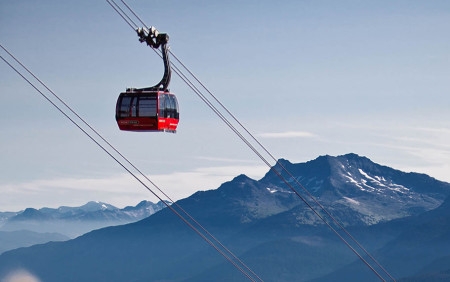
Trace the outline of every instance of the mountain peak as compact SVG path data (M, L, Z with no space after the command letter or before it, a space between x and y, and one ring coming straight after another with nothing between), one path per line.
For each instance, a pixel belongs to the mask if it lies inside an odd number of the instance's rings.
M242 182L253 181L253 179L252 179L246 175L245 174L241 174L237 176L232 179L231 182Z
M306 190L323 203L331 205L342 205L363 215L366 225L414 214L421 210L432 210L441 204L446 196L450 195L450 186L446 183L440 182L426 175L414 173L407 173L374 163L369 158L353 153L343 155L335 156L325 155L304 163L293 164L286 160L282 159L260 180L270 185L271 191L294 190L302 193Z
M306 163L316 163L320 164L331 163L337 161L339 161L343 163L373 163L370 159L364 156L361 156L355 153L347 153L347 154L335 156L328 155L322 155L313 160L312 160Z
M344 155L340 155L336 157L339 158L343 157L349 159L364 159L369 160L368 158L363 156L359 156L358 154L354 153L348 153Z
M82 210L86 212L90 212L104 210L117 210L118 208L106 203L98 201L91 201L80 207L78 207Z
M27 208L21 213L20 213L11 219L15 221L26 220L45 220L49 219L49 216L36 209L32 208Z
M277 164L288 165L292 165L292 164L289 160L282 158L281 158L277 160Z

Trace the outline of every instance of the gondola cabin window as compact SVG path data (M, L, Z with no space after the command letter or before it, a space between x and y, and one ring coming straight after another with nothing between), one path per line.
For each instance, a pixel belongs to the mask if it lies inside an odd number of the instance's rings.
M139 105L138 107L139 111L138 116L141 117L156 117L157 113L157 101L156 96L154 97L140 97L139 101Z
M159 106L159 115L160 117L169 118L173 118L178 119L179 117L178 104L174 95L166 94L164 94L160 96L159 101L160 101Z
M131 115L131 102L133 97L122 97L119 110L119 117L122 118L130 117Z

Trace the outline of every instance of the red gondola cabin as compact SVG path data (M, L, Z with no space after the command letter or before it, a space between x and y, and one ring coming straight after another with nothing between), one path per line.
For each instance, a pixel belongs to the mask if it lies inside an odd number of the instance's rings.
M120 130L133 131L157 131L176 132L177 127L179 120L179 114L178 103L175 95L166 91L147 91L139 89L127 89L127 91L120 94L116 106L116 120Z

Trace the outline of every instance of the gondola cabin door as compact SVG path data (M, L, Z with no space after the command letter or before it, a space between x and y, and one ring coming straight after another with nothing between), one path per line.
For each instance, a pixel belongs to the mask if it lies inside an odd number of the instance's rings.
M179 120L179 111L177 99L174 94L166 91L147 91L132 89L127 89L127 91L120 94L116 106L116 120L120 130L144 132L157 131L176 132L177 127Z

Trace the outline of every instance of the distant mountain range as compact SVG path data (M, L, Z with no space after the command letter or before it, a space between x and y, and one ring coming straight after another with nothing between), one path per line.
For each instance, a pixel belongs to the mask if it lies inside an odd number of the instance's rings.
M0 253L15 248L29 246L40 243L45 243L51 241L61 241L76 237L93 230L109 226L119 225L138 221L153 214L166 206L161 202L156 204L149 201L143 201L133 207L129 206L122 209L118 208L106 203L93 201L79 207L71 207L63 206L55 209L51 208L43 208L39 209L29 208L19 212L0 212Z
M344 234L340 226L344 226L398 281L448 281L450 270L450 196L450 184L439 181L424 174L407 173L374 163L367 158L352 154L341 156L323 156L305 163L295 164L283 159L260 180L253 180L242 174L214 190L198 192L172 206L177 211L179 205L232 251L265 281L377 281L381 280L335 234ZM43 281L249 281L244 276L168 209L164 209L138 222L96 230L66 242L53 242L5 252L0 257L0 279L19 266L35 274ZM309 193L324 207L325 212L310 197ZM337 219L341 225L336 225L329 215ZM281 174L286 180L281 180L276 174ZM328 225L338 230L334 233Z

